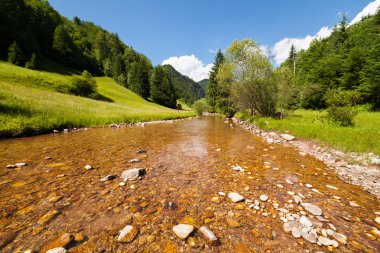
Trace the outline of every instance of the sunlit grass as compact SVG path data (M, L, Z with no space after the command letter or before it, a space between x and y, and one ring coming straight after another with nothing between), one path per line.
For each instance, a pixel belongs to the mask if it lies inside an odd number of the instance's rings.
M73 76L40 71L29 70L8 64L0 61L0 136L15 136L34 133L51 131L53 129L57 129L77 127L106 125L112 123L147 121L187 117L196 115L192 111L176 110L170 109L147 101L125 88L115 83L111 78L105 77L96 77L99 93L114 102L99 101L91 99L57 92L54 85L59 84L66 85L70 85L70 80Z
M332 147L340 149L344 151L352 152L371 152L380 155L380 112L360 112L355 119L355 127L342 127L331 124L323 120L325 112L321 111L297 110L291 115L284 119L258 118L249 118L262 128L267 129L273 129L282 132L288 132L298 137L315 141L321 144L327 144ZM238 114L237 117L247 117L242 114Z

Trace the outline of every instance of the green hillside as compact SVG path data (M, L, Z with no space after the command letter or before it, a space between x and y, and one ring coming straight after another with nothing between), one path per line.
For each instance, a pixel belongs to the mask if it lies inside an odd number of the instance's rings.
M198 82L198 83L202 89L206 92L209 81L209 79L204 79Z
M66 74L59 74L53 72L30 70L12 65L4 62L0 62L0 137L8 137L47 132L58 129L77 127L106 125L112 123L146 121L187 117L195 114L191 111L180 111L171 109L149 102L127 89L119 85L112 79L108 77L96 77L97 89L103 100L96 100L64 93L72 82L73 78L79 77L76 72L69 69L61 68Z
M171 81L174 86L177 97L186 103L186 104L191 105L197 100L201 98L205 97L205 90L196 82L188 77L183 75L177 71L170 65L164 65L163 67L166 69L169 74Z

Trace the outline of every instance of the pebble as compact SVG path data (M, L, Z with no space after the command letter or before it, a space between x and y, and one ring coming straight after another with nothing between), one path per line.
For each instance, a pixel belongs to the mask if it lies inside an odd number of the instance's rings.
M380 237L380 231L377 229L375 228L371 230L371 233L376 236L379 237Z
M40 218L37 222L38 224L43 225L47 224L48 223L56 217L59 213L59 211L53 209L53 210L48 211L46 214L41 217Z
M306 184L304 185L308 188L312 188L314 186L310 184Z
M114 175L110 175L112 174L108 175L100 179L101 182L103 182L114 179L115 178L117 177Z
M280 135L284 140L289 141L291 141L295 139L295 137L289 134L282 134Z
M241 227L241 224L236 220L232 218L228 217L227 216L226 220L229 227L233 228L237 228Z
M211 202L213 202L219 204L221 202L218 196L215 196L211 198Z
M328 185L326 185L326 187L331 189L338 190L338 188L334 186Z
M201 234L208 242L212 244L216 244L218 242L218 238L215 235L211 230L204 226L203 226L198 230L202 233Z
M334 233L332 236L334 239L341 243L345 245L346 243L347 245L347 237L345 235L338 233Z
M194 226L186 224L179 224L173 227L173 231L177 236L178 237L183 240L187 238L194 230Z
M139 231L134 226L128 225L127 226L122 229L124 230L121 230L119 235L117 239L119 242L123 242L128 243L133 241L136 237Z
M354 201L350 201L349 203L351 207L360 207L360 205L359 205L355 202Z
M140 159L136 158L130 160L127 162L132 163L136 163L140 162Z
M303 238L311 243L317 243L317 236L313 234L303 231L301 231L301 235Z
M242 167L238 165L234 165L233 167L232 165L232 169L235 171L239 171L244 172L245 171Z
M264 194L265 195L261 195L260 198L261 201L265 202L270 198L268 196Z
M243 201L244 199L244 197L239 194L235 192L231 192L228 194L228 198L229 198L234 202L236 203L237 202Z
M10 169L17 168L17 166L12 164L9 164L5 167L8 169Z
M217 152L221 152L223 150L221 148L217 148L216 150Z
M119 186L125 186L127 184L125 182L121 182L120 181Z
M223 196L227 195L223 192L218 192L218 195Z
M293 196L295 203L298 204L302 202L302 198L298 196Z
M292 185L294 184L291 180L287 179L286 178L285 182Z
M300 232L299 228L294 227L291 231L292 232L292 236L295 238L301 238L301 230Z
M313 224L312 223L306 216L302 216L299 221L299 222L305 226L310 227L312 227Z
M249 191L250 189L249 185L248 187L247 185L244 189L245 191Z
M318 207L310 203L302 203L301 205L309 212L313 214L313 215L317 215L318 216L322 215L322 210Z
M24 167L28 164L24 163L16 163L15 165L18 167Z
M45 244L42 251L43 252L49 249L56 248L64 248L74 241L74 236L70 234L66 233L65 233Z
M375 222L379 224L380 224L380 217L376 217Z
M92 170L94 168L90 165L85 165L85 169L88 170Z
M277 184L277 187L281 189L285 188L284 187L283 185L279 184Z
M134 169L129 169L122 172L121 177L124 181L129 180L137 180L143 173L144 175L145 170L141 168L132 168Z
M59 248L54 248L47 251L45 252L48 253L66 253L66 249L61 247L57 247Z
M322 236L319 236L318 238L318 242L325 246L329 246L333 244L332 242L333 241L327 238Z

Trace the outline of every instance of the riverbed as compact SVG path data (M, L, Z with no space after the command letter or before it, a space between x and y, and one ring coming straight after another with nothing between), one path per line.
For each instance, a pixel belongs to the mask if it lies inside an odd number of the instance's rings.
M377 198L357 186L346 183L338 178L325 164L309 155L300 155L298 150L279 144L269 144L259 137L220 117L214 116L121 128L101 128L0 141L0 249L4 252L23 252L30 249L41 252L60 245L55 239L65 235L69 237L64 247L70 252L325 252L380 252L380 226L375 220L380 214L380 203ZM300 238L284 227L292 221L302 225L298 230L313 234L315 230L316 241ZM125 181L119 177L124 170L141 167L145 172L137 181ZM176 224L188 224L194 226L194 231L183 241L172 231ZM133 226L138 232L131 242L121 242L117 240L120 231L127 225ZM218 243L211 243L199 232L202 225L211 230L218 239ZM304 203L309 203L323 210L322 215L316 215L306 210ZM235 203L228 197L229 193L237 193L245 199ZM16 168L5 168L16 163L26 163ZM101 181L106 175L114 175L113 179ZM264 195L269 198L265 201L260 198ZM92 169L86 169L85 165L91 165ZM303 217L313 224L308 224Z

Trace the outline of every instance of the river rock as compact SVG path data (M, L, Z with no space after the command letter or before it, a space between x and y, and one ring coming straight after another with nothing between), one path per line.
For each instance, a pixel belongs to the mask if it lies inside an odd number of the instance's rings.
M313 214L314 215L318 216L322 215L322 210L318 207L310 203L302 203L301 205L309 212Z
M243 171L245 171L242 167L238 165L234 165L233 167L232 165L232 170L237 171L245 172Z
M347 245L347 237L344 235L340 233L336 233L336 231L332 236L334 239L341 243L345 245L346 243Z
M379 224L380 224L380 217L376 217L375 222Z
M372 158L371 160L371 164L378 165L380 165L380 159L378 158Z
M128 161L130 163L136 163L140 162L140 159L135 158Z
M45 252L48 253L66 253L66 249L62 247L57 247L59 248L54 248L47 251Z
M314 186L310 184L306 184L304 185L308 188L312 188Z
M315 234L309 233L305 231L301 231L301 235L303 238L311 243L317 243L317 236Z
M260 198L261 201L265 202L270 198L268 196L264 194L265 195L261 195Z
M24 167L28 164L24 163L16 163L15 165L20 168L20 167Z
M116 177L116 176L111 174L109 175L108 175L100 179L101 182L105 182L106 181L115 179Z
M293 196L295 203L298 204L302 202L302 198L296 195L294 196Z
M230 228L237 228L241 227L241 224L236 220L232 218L228 217L226 219L227 223Z
M325 246L329 246L333 244L332 240L329 239L325 237L321 236L318 237L318 242Z
M137 152L137 154L141 154L146 153L146 150L142 149L141 147Z
M178 237L183 240L187 238L194 230L194 226L186 224L179 224L173 227L173 231L177 236Z
M132 168L134 169L129 169L122 172L121 177L122 179L127 180L136 180L143 174L145 170L141 168Z
M198 230L200 231L202 236L206 239L208 243L213 244L217 244L218 240L218 239L215 235L211 230L204 226L203 226Z
M360 207L360 205L359 205L355 202L354 201L350 201L349 203L351 207Z
M17 167L17 166L13 164L9 164L5 167L8 169L18 168Z
M295 137L289 134L281 134L281 136L284 140L291 141L295 139Z
M283 224L283 228L286 233L288 233L292 232L292 230L296 228L299 229L300 229L301 225L299 222L295 221L288 221Z
M58 216L59 212L59 211L53 209L53 210L48 211L46 214L41 217L40 218L37 222L38 224L43 225L47 224L48 223L52 220L57 216Z
M128 225L122 230L121 230L119 235L117 239L119 242L128 243L133 241L136 237L139 231L138 230L136 227L129 225Z
M307 227L311 227L313 225L312 223L307 217L303 216L302 216L299 221L301 224Z
M71 243L74 241L74 236L70 234L66 233L65 233L50 241L43 246L42 252L48 251L49 249L60 248L65 248Z
M94 168L90 165L85 165L85 169L88 170L92 170Z
M18 233L10 232L0 232L0 249L4 247L10 243L16 238L17 234Z
M241 195L235 192L231 192L228 194L228 198L229 198L234 202L236 203L237 202L243 201L244 199L245 198Z

